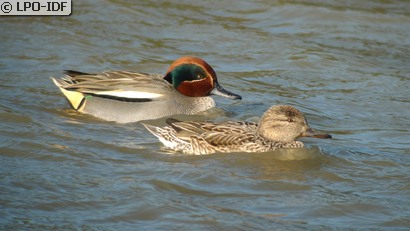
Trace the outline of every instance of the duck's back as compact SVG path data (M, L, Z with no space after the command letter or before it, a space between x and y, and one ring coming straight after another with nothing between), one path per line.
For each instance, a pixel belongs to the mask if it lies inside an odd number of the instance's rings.
M263 152L272 151L281 148L296 148L304 146L302 142L294 141L288 143L276 142L262 137L258 132L258 124L251 122L224 122L220 123L198 122L186 122L174 121L170 123L175 132L175 136L182 141L189 141L190 145L181 146L183 152L191 154L208 154L218 152L228 153L229 152Z

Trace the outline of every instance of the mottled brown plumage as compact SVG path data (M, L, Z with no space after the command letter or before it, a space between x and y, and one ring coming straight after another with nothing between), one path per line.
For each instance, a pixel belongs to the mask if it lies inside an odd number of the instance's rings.
M307 136L319 138L331 138L330 134L322 134L317 132L310 128L303 114L294 107L282 105L272 107L265 112L261 118L259 124L250 122L223 122L217 123L188 121L184 122L173 119L167 119L168 126L162 128L144 124L145 127L153 134L159 138L164 145L175 150L182 151L189 154L208 154L218 152L261 152L272 151L281 148L297 148L304 147L304 144L296 139L303 136Z

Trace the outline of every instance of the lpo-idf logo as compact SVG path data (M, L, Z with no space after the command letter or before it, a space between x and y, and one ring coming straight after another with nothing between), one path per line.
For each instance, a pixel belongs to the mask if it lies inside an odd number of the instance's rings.
M72 10L71 0L0 0L0 15L70 15Z

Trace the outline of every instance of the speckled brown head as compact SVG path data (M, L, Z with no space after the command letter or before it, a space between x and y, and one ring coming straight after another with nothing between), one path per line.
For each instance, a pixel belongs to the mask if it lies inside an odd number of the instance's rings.
M314 129L310 128L304 115L300 111L295 108L291 106L285 105L279 105L277 106L273 106L266 111L261 118L259 124L258 130L259 134L268 139L273 141L286 142L290 142L296 140L297 138L305 136L319 138L331 138L331 135L317 132Z
M233 99L241 99L242 97L236 94L230 92L226 90L220 86L217 80L217 75L213 69L208 63L203 60L199 58L190 56L186 56L178 59L172 63L164 77L165 80L172 84L175 88L177 90L184 95L191 97L199 97L206 96L214 94L219 95Z

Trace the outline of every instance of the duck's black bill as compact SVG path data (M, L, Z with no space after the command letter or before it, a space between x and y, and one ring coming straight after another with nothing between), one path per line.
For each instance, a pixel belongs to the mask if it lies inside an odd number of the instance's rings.
M311 128L309 128L306 132L301 135L302 136L307 137L311 137L325 139L329 139L333 137L329 134L323 133L318 132Z
M225 97L232 99L237 99L241 100L243 98L239 95L226 90L221 86L220 86L218 82L215 82L215 88L209 93L212 95L217 95Z

